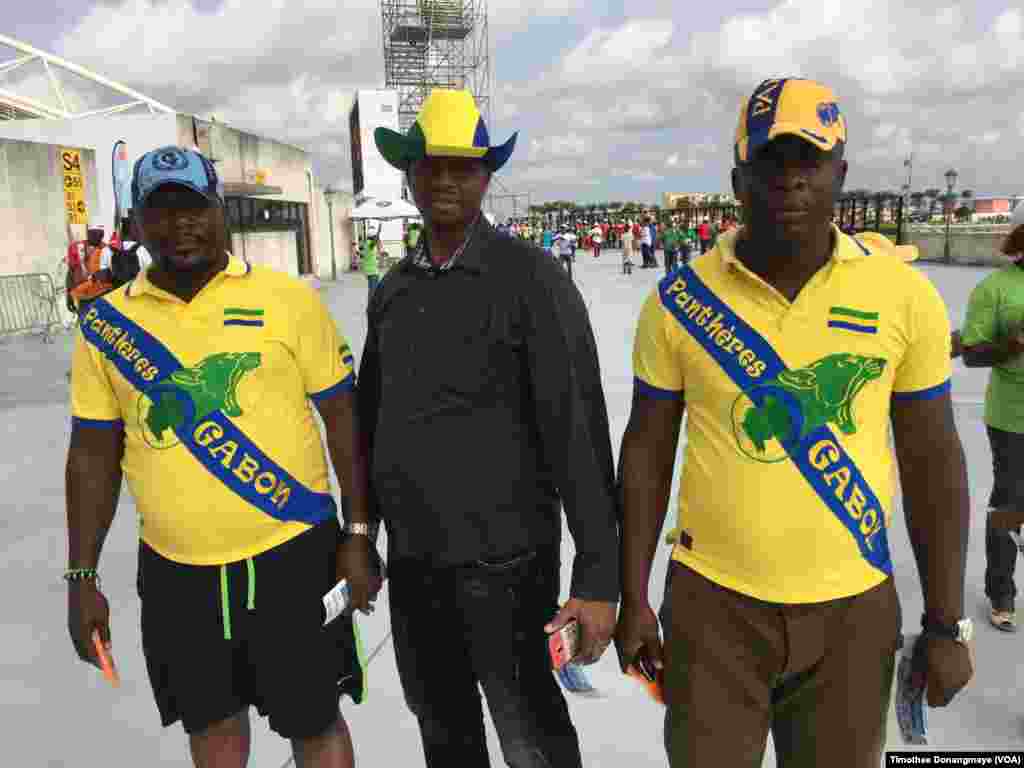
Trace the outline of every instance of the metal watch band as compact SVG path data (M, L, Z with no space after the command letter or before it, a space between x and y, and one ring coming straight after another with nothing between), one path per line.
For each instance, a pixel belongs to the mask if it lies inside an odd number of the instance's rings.
M371 527L371 525L367 523L346 523L343 527L343 532L348 535L357 535L364 536L368 538L374 538L375 531L375 527Z

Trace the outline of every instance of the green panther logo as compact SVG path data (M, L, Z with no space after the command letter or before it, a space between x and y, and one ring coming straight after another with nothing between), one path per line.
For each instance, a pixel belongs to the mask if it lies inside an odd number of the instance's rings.
M865 385L881 376L887 363L884 359L842 353L827 356L803 368L784 372L775 379L740 394L732 405L733 432L740 450L745 456L761 462L774 463L787 459L786 446L794 445L815 429L830 423L835 425L843 434L855 434L857 430L853 409L855 399Z
M174 430L184 425L196 423L218 409L231 418L243 415L237 397L237 388L245 374L259 367L261 362L260 353L245 352L241 353L220 353L205 358L196 366L175 371L167 380L139 397L139 419L144 437L151 447L162 449L173 447L179 442Z

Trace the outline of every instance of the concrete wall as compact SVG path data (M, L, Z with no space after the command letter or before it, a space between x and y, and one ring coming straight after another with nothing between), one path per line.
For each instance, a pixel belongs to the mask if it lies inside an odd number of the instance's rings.
M309 251L314 273L322 272L323 263L330 264L330 242L321 235L324 231L322 207L317 200L310 156L301 148L258 136L218 123L207 130L209 123L184 114L144 114L84 118L76 120L26 120L0 121L0 137L96 150L90 180L98 198L90 206L90 218L103 222L108 228L112 226L114 207L110 155L117 140L126 140L129 159L132 163L145 152L165 145L198 146L218 160L218 170L224 182L253 182L256 169L266 171L265 185L282 188L282 194L263 196L268 199L306 203L308 209L310 237ZM247 252L267 255L276 267L292 273L298 271L294 237L278 237L279 242L290 242L291 253L284 257L262 235L252 239L252 248L248 248L252 233L246 233ZM33 247L22 223L16 228L6 228L4 235L10 239L9 246L0 258L0 272L14 271L10 253L27 251ZM20 187L28 191L47 183L45 178L26 172L17 179ZM63 198L61 193L59 211L63 216Z
M2 241L0 261L0 274L43 272L53 275L64 273L57 269L60 260L66 255L69 238L64 201L63 172L59 154L62 147L80 150L86 201L91 216L100 206L97 184L98 178L96 156L93 150L74 144L51 144L0 139L0 237ZM85 238L84 225L75 236Z
M954 263L966 265L1002 265L1007 263L1007 257L999 251L1009 231L1008 227L977 230L953 227L950 233L950 253ZM932 261L944 261L945 243L945 227L933 228L913 228L905 234L905 242L918 247L921 260Z
M353 227L349 216L354 206L354 196L350 193L336 192L331 206L327 206L327 199L323 188L317 185L315 189L320 224L317 238L321 244L321 257L317 263L316 275L322 280L330 280L332 275L331 250L331 209L333 209L334 246L337 275L339 280L349 271L353 246Z
M232 251L235 255L244 256L251 263L264 265L294 276L298 276L296 233L292 231L273 231L271 232L256 232L234 233L232 237Z
M281 187L281 194L261 195L261 199L299 202L307 205L310 240L310 255L314 274L318 274L323 262L330 260L330 244L321 237L321 214L317 200L311 158L305 149L251 134L222 123L213 123L180 113L177 117L177 142L187 146L197 144L202 151L216 160L218 172L225 183L254 183L256 171L265 172L264 186ZM296 274L297 254L294 249L286 259L289 273ZM258 253L266 246L266 237L253 238L253 250ZM255 263L260 263L258 258L249 255L247 238L247 256ZM249 239L253 233L247 233Z
M96 170L92 177L97 181L98 205L90 206L89 218L102 222L109 231L113 224L114 203L111 170L111 153L117 140L126 140L129 159L132 163L146 151L177 142L176 116L172 114L142 114L85 118L74 120L24 120L0 121L0 137L88 148L95 150ZM34 183L31 179L25 179L30 186Z

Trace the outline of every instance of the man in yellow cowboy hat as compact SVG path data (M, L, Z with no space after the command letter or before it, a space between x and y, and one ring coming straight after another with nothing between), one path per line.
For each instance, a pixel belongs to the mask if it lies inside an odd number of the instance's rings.
M619 590L617 510L609 428L594 338L583 299L567 276L543 250L524 240L498 233L480 212L491 175L509 159L516 137L494 148L472 97L467 91L434 90L407 135L379 128L374 137L384 159L404 172L425 226L418 247L384 277L369 303L367 340L359 373L359 421L366 429L372 504L388 531L391 620L398 668L407 703L419 722L428 767L489 765L478 685L483 688L507 763L512 766L581 766L579 742L547 653L548 636L575 618L582 630L582 662L596 661L611 641ZM559 609L562 507L576 544L570 599Z

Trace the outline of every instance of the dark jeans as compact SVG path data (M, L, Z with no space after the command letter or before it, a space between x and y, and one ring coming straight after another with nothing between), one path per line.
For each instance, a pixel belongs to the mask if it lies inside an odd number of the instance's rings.
M371 298L376 288L380 281L379 275L367 275L368 285L368 302Z
M644 266L648 266L655 261L652 246L645 243L641 243L642 262Z
M1024 434L1008 432L987 427L993 460L994 484L988 505L993 508L1013 504L1020 508L1024 507ZM986 557L985 592L988 598L994 602L1012 603L1017 591L1013 579L1018 552L1016 545L1006 532L993 530L986 518Z
M708 251L711 247L712 240L703 240L703 238L700 242L700 253L702 254Z
M677 251L666 249L664 252L664 259L666 275L670 273L675 268L677 261Z
M479 686L483 690L501 745L504 758L510 768L577 768L582 765L578 739L563 696L553 674L543 626L558 611L559 556L530 553L504 562L478 563L463 567L436 568L416 561L400 560L389 563L389 598L394 645L399 674L408 707L418 719L428 768L486 768L489 764Z
M573 258L570 256L562 256L561 258L562 264L568 273L571 280L572 279L573 271Z

